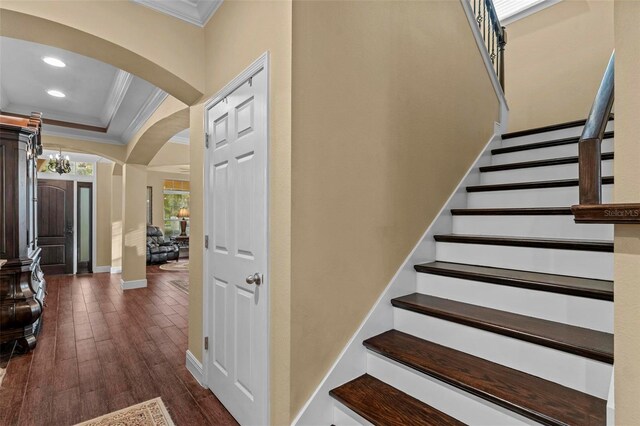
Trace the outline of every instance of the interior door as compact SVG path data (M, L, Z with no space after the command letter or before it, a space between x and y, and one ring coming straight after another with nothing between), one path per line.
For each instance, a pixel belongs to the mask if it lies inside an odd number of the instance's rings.
M41 266L44 273L49 275L54 274L73 274L73 249L74 245L73 230L74 181L50 180L40 179L38 183L38 244L42 250Z
M209 287L210 335L208 379L210 388L238 421L244 425L268 425L268 319L267 236L267 92L266 73L263 68L225 98L208 110L207 122L210 141L207 178L208 182L209 263L207 282Z

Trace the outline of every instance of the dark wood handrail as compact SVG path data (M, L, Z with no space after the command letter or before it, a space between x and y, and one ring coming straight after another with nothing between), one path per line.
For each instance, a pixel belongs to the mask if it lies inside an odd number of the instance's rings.
M579 179L580 183L579 200L581 205L602 204L601 183L601 145L614 101L614 68L615 52L613 52L609 61L589 115L579 141Z
M614 100L614 73L615 51L611 56L598 91L593 105L579 141L579 204L571 207L576 223L613 223L640 224L640 203L613 204L602 204L601 145L606 126L611 116L611 112Z

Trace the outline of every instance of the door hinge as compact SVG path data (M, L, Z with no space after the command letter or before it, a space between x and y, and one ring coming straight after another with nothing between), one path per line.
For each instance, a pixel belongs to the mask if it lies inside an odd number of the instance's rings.
M207 350L208 350L209 343L208 338L209 337L204 337L204 349Z
M207 133L205 135L205 142L206 148L209 148L210 135L211 134Z
M205 241L204 239L205 248L208 249L209 247L209 236L207 235L205 235Z

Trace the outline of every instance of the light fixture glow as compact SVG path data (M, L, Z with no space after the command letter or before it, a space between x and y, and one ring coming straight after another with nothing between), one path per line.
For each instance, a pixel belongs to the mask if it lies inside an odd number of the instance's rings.
M62 60L52 57L44 57L43 60L46 63L52 66L61 68L66 66L66 65Z
M51 89L53 90L48 90L47 93L51 96L61 98L67 97L66 96L63 92L56 90Z

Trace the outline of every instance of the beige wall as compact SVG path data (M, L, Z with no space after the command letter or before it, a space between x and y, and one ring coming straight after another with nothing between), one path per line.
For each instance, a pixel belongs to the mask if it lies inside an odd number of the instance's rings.
M184 166L188 167L190 163L190 149L188 145L176 143L168 142L161 148L149 163L149 168L153 168L160 172L162 167L173 166Z
M96 189L94 195L96 199L96 259L93 266L111 266L112 248L111 202L112 190L111 191L113 163L101 161L97 163L96 178Z
M289 324L290 258L291 112L291 56L292 6L290 1L247 1L225 0L205 28L205 93L207 98L213 95L267 50L270 55L270 223L270 268L271 332L271 424L289 424ZM203 206L201 197L195 195L203 193L203 156L204 150L203 121L203 105L191 107L191 176L192 206L190 222L192 235L199 237L190 239L190 280L189 349L198 359L202 359L202 250L193 249L203 247Z
M499 105L460 2L356 2L294 1L293 28L292 170L291 415L295 415L309 397L382 292L492 135L499 113Z
M510 108L509 131L518 130L586 118L588 114L614 45L613 34L613 0L566 0L544 10L517 21L507 26L507 44L505 54L505 93Z
M112 174L111 197L111 217L112 255L111 264L112 268L122 268L122 263L122 198L123 194L122 189L123 184L122 167L118 165L114 165Z
M640 364L638 355L640 350L640 288L637 281L640 276L640 225L615 225L615 238L614 270L615 278L615 387L616 425L640 425ZM616 93L615 148L615 202L640 203L640 169L638 165L640 158L640 144L638 138L640 131L640 19L640 2L616 0L615 7L616 73L615 78Z
M164 201L163 197L164 185L164 181L168 179L173 180L178 180L189 181L189 174L181 174L153 171L155 172L147 171L147 186L152 186L153 200L152 211L153 219L153 225L157 226L164 230ZM182 145L186 148L189 147Z
M134 164L127 164L123 165L122 188L122 280L126 282L137 281L146 279L146 185L147 175L146 166Z

